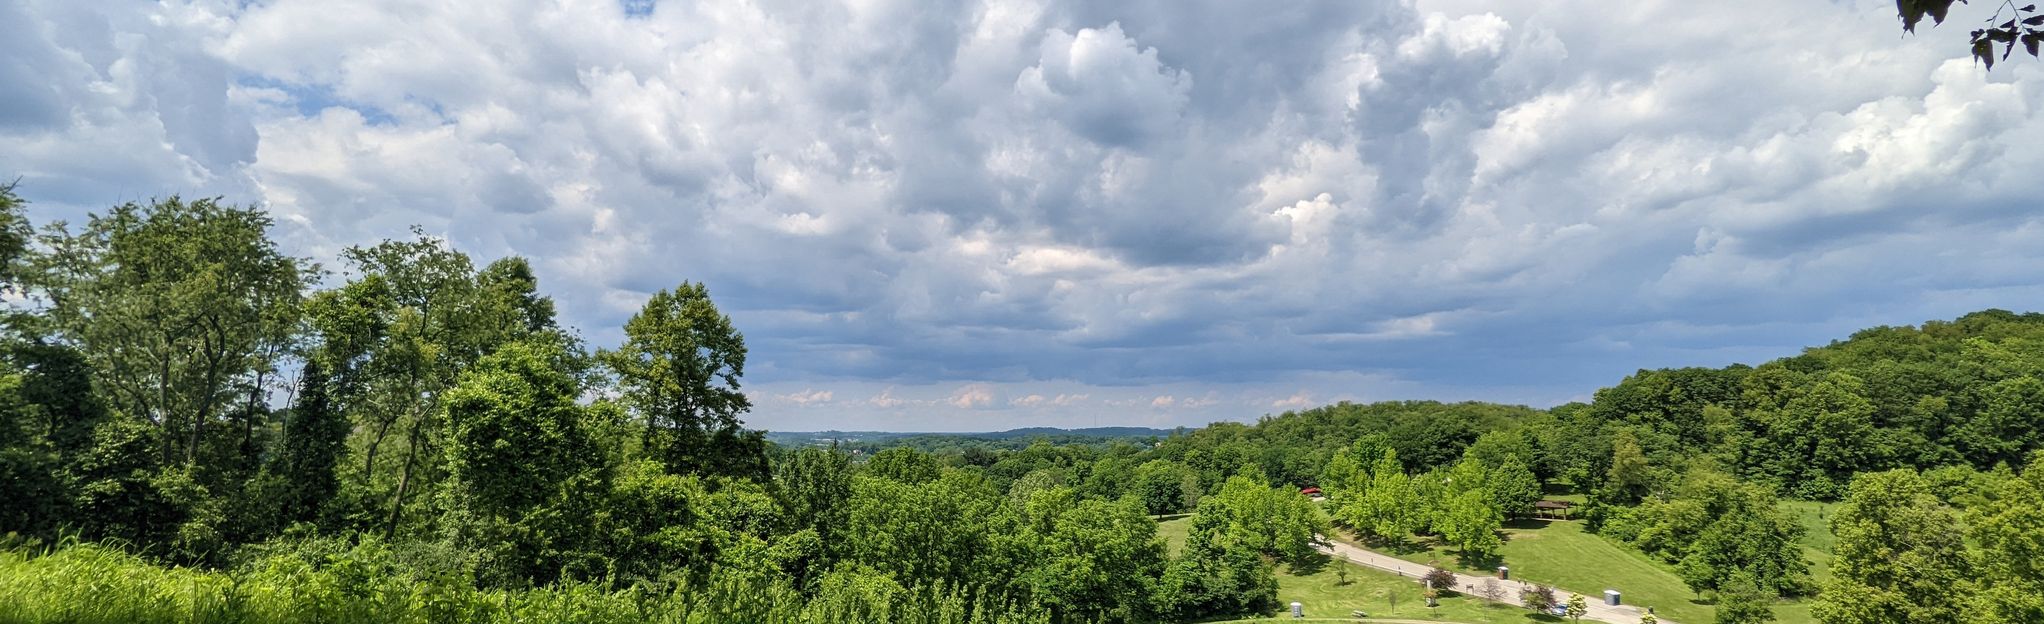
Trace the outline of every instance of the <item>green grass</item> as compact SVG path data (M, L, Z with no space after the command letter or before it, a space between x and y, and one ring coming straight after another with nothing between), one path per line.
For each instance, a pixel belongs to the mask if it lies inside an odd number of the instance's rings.
M1628 604L1654 607L1658 614L1684 624L1706 624L1714 620L1715 609L1692 593L1670 567L1636 551L1583 531L1580 521L1521 521L1506 530L1506 542L1501 552L1503 563L1511 568L1514 578L1555 586L1558 592L1577 592L1595 600L1606 589L1619 589ZM1460 566L1452 548L1415 537L1404 552L1389 553L1419 563L1433 563L1468 573L1490 573L1493 567ZM1813 526L1805 542L1805 554L1811 559L1813 576L1821 581L1828 578L1828 549L1830 535L1827 527L1821 528L1822 539L1813 539L1820 529ZM1781 603L1774 608L1778 624L1809 624L1813 622L1807 601ZM1806 524L1820 523L1816 503L1783 503L1795 509Z
M1802 541L1805 556L1811 563L1811 578L1821 584L1831 579L1830 565L1835 539L1830 530L1829 518L1838 509L1838 504L1801 501L1783 501L1780 507L1794 513L1806 531Z
M1292 570L1280 565L1276 572L1280 604L1301 603L1307 618L1331 618L1348 622L1352 611L1362 610L1372 618L1379 618L1478 624L1557 622L1562 620L1538 616L1518 608L1500 605L1472 597L1453 595L1442 598L1438 608L1428 609L1420 589L1412 579L1349 563L1328 559L1315 569ZM1160 522L1159 531L1174 555L1182 548L1189 528L1189 519ZM1285 612L1280 617L1240 620L1244 622L1276 622L1295 621ZM1338 567L1347 569L1346 584L1341 582Z

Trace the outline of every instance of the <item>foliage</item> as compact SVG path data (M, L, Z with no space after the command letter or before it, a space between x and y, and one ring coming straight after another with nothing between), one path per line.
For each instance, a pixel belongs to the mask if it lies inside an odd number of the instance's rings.
M1716 624L1761 624L1772 621L1776 618L1770 608L1773 592L1758 583L1753 574L1742 570L1716 590Z
M1766 489L1714 472L1698 468L1670 494L1655 496L1609 520L1601 530L1606 536L1622 540L1663 561L1677 565L1679 572L1690 589L1700 595L1720 588L1736 575L1745 574L1769 594L1794 595L1808 591L1807 566L1799 545L1804 530L1796 518L1780 509L1775 498Z
M1488 560L1494 557L1502 544L1497 532L1502 528L1502 518L1488 490L1479 487L1453 496L1436 524L1436 529L1447 542L1457 547L1465 557L1475 560Z
M1997 60L1996 45L2001 45L2000 59L2005 60L2014 53L2018 45L2033 57L2038 57L2044 38L2044 13L2039 13L2035 4L2028 4L2018 7L2011 3L2005 3L1998 6L1995 13L1985 20L1986 26L1969 33L1972 57L1990 69ZM1956 0L1898 0L1897 5L1904 31L1912 33L1925 17L1931 18L1935 24L1943 24Z
M1824 624L1854 624L1901 621L1931 623L1961 622L1968 601L1965 591L1969 574L1958 514L1935 497L1922 477L1908 469L1862 475L1851 482L1849 495L1831 520L1837 539L1833 564L1834 581L1823 589L1812 611Z
M1529 609L1543 613L1550 611L1557 603L1557 598L1552 588L1542 585L1528 585L1520 591L1519 598L1520 602Z
M1572 620L1579 622L1588 612L1587 600L1581 594L1572 594L1566 603L1564 614Z
M656 292L625 326L626 342L618 350L601 352L598 357L616 374L624 401L645 423L644 445L677 472L765 478L764 441L760 433L744 431L738 418L752 406L739 387L747 355L742 336L727 317L716 309L704 284L684 282L673 290Z

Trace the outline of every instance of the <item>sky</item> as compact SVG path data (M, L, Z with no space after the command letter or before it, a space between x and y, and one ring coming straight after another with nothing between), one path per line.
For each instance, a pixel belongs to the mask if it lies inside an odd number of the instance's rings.
M619 343L622 323L656 290L701 281L746 337L750 425L780 430L988 431L1022 426L1199 425L1349 400L1488 400L1544 406L1584 399L1638 369L1768 361L1875 325L1913 324L1985 308L2044 309L2044 117L2044 63L2013 59L1989 72L1966 59L1965 32L1990 9L1958 7L1950 25L1903 36L1888 0L1214 1L1192 0L523 0L188 2L0 0L0 179L14 179L39 223L175 193L266 207L284 248L336 269L339 250L422 229L481 259L527 256L563 318L596 347Z

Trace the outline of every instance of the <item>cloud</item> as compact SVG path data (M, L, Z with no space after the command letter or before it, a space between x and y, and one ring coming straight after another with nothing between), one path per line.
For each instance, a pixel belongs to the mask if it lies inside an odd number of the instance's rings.
M816 406L830 404L834 397L834 392L826 390L806 390L780 395L774 395L777 399L801 406Z
M1301 391L1288 397L1272 401L1269 406L1274 409L1296 410L1311 407L1316 404L1311 394L1307 392Z
M946 401L950 406L961 409L972 409L986 407L992 405L996 402L995 391L991 385L982 383L976 383L962 386L955 390Z
M414 222L483 258L528 255L566 321L603 346L652 291L703 281L749 339L748 389L765 389L754 423L881 423L938 429L1098 419L1170 423L1254 416L1292 398L1485 398L1546 404L1578 397L1641 366L1722 364L1786 355L1868 325L1922 322L1982 307L2044 308L2044 216L2033 210L2044 170L2044 65L2013 62L1984 73L1944 34L1897 37L1890 6L1874 0L1828 3L1643 1L1300 3L1018 0L767 4L606 2L172 2L121 8L55 0L0 0L0 83L17 86L0 93L0 180L19 176L38 220L73 219L116 202L174 193L266 205L286 248L330 263L341 248L399 235Z

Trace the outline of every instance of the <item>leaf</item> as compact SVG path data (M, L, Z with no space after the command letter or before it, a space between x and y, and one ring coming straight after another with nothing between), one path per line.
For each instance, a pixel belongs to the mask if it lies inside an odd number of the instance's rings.
M1987 35L1988 39L2002 43L2013 43L2016 39L2016 32L2012 29L2003 30L2001 29L1994 29L1988 31Z
M1904 24L1904 31L1913 33L1915 25L1922 19L1924 11L1919 5L1919 0L1897 0L1898 15Z
M2026 5L2019 10L2023 12L2033 12L2037 9L2035 4L2029 4L2031 5Z
M2027 26L2035 26L2044 25L2044 15L2036 15L2023 20L2022 23Z
M1936 24L1941 24L1945 19L1953 0L1929 0L1927 10Z
M2023 43L2028 53L2035 57L2039 56L2040 43L2044 43L2044 34L2034 33L2023 36Z
M1987 69L1991 70L1994 62L1993 51L1993 46L1991 41L1983 39L1975 43L1973 47L1973 54L1976 59L1984 63Z

